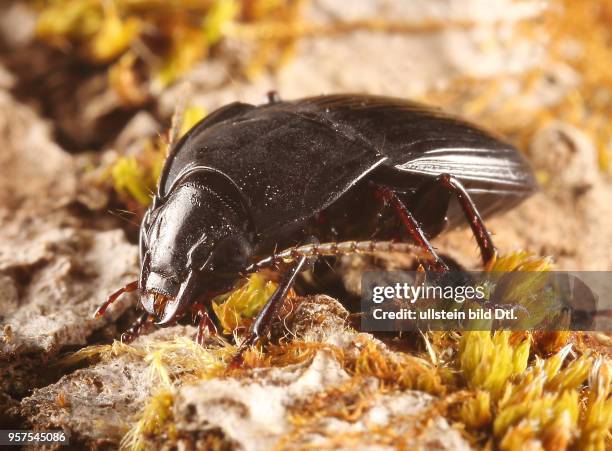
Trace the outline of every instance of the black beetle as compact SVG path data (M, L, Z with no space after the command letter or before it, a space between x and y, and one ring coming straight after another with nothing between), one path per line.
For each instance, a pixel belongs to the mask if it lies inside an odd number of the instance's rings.
M286 294L309 257L326 254L421 249L433 270L446 271L448 267L428 241L448 226L457 225L463 214L471 226L485 263L495 257L495 248L480 216L508 210L533 193L538 188L527 161L514 147L473 125L435 109L400 99L367 95L329 95L282 102L272 93L267 104L257 106L236 102L219 109L198 123L177 143L166 162L159 183L158 192L143 219L140 231L141 278L118 291L97 311L98 316L123 292L138 289L145 312L130 331L133 336L148 319L164 326L189 313L200 318L198 341L212 324L208 313L211 296L229 290L242 275L288 259L294 263L256 320L244 346L267 334Z

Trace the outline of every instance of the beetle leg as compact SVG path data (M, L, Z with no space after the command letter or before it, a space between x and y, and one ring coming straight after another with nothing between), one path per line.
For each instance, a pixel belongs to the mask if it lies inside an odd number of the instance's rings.
M123 343L129 343L138 337L143 329L146 325L151 323L152 318L146 311L137 318L127 330L122 333L120 338Z
M208 331L208 335L216 335L218 332L217 327L215 323L211 318L208 310L205 304L200 303L195 306L196 311L195 315L195 319L198 320L198 329L196 337L196 343L202 345L206 336Z
M410 208L411 213L415 219L421 226L425 232L426 236L431 239L441 233L446 227L448 223L447 216L452 195L447 188L442 185L436 178L420 186L413 194L408 197L402 198Z
M98 318L104 315L108 307L118 299L122 294L132 292L138 290L138 281L132 281L121 288L109 296L105 302L97 308L94 314L94 318Z
M471 228L479 247L484 264L486 265L495 259L497 252L490 234L483 221L473 201L459 180L449 174L443 174L437 178L438 182L455 195Z
M273 104L277 103L281 101L281 99L277 91L275 90L270 90L272 91L268 91L267 94L268 104Z
M258 315L251 327L248 335L230 364L230 368L239 367L243 361L242 356L245 351L260 339L264 339L268 336L272 324L282 306L288 292L295 280L298 274L305 266L309 258L303 255L298 261L283 277L277 288Z
M486 266L496 255L496 250L491 237L473 201L459 180L448 174L442 174L419 188L411 197L409 203L415 219L429 232L431 237L440 233L446 224L446 216L451 196L455 195L470 226L477 241L482 257L483 262Z
M405 228L409 234L420 247L424 249L432 261L431 265L435 271L449 271L449 267L444 262L438 255L426 236L422 228L415 219L411 213L393 190L383 186L377 186L377 190L384 201L392 205Z

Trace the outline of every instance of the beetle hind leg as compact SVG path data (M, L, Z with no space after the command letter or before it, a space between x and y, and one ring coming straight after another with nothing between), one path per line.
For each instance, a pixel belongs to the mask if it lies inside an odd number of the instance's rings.
M490 234L483 221L481 216L476 207L476 206L466 190L458 179L448 174L442 174L439 178L442 185L455 195L459 203L470 226L478 244L484 264L487 265L494 261L497 255L497 252Z
M411 209L418 221L422 224L434 221L437 216L439 225L444 226L446 222L446 214L451 196L455 196L464 215L471 228L479 247L484 266L486 266L495 259L497 252L490 234L482 218L468 192L458 179L449 174L442 174L418 190L412 198ZM442 230L436 229L436 225L432 223L430 235L434 236ZM431 212L433 207L435 211Z
M122 333L120 338L121 342L126 343L130 343L140 336L143 330L148 326L152 324L152 318L146 311L137 318L127 330Z

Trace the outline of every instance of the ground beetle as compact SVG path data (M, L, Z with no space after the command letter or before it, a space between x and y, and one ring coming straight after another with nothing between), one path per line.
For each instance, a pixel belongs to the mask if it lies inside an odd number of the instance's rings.
M164 326L189 313L199 319L198 342L213 325L209 316L210 298L231 288L241 276L283 261L293 261L275 292L256 319L242 349L267 334L287 292L310 257L385 250L413 251L419 248L432 270L444 271L449 269L428 241L448 227L459 223L463 215L471 227L485 263L495 257L495 248L481 217L510 209L534 192L538 186L523 155L506 142L475 126L430 107L400 99L367 95L328 95L284 102L271 93L267 104L258 106L235 102L216 111L194 126L174 147L165 164L155 198L143 218L140 233L141 278L118 291L96 312L99 316L121 293L137 289L145 312L128 332L133 336L148 320Z

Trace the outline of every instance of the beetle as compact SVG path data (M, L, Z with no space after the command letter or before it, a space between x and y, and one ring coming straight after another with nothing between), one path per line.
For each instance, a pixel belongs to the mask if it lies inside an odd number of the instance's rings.
M139 290L143 314L127 334L134 336L148 320L165 326L190 313L199 319L198 342L202 340L206 330L214 331L208 308L214 295L230 290L241 276L283 261L292 261L277 289L253 323L243 348L268 335L271 325L298 273L316 256L389 250L418 252L436 272L450 269L429 242L446 228L460 224L463 216L471 227L485 264L496 256L495 247L482 218L514 207L537 190L537 184L527 161L517 149L491 133L438 109L397 98L356 94L326 95L282 102L275 94L269 94L268 102L258 106L236 102L220 108L198 123L177 142L165 163L156 194L143 219L140 230L140 278L114 293L97 311L98 316L125 291Z

